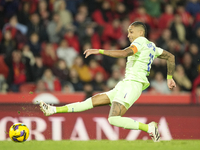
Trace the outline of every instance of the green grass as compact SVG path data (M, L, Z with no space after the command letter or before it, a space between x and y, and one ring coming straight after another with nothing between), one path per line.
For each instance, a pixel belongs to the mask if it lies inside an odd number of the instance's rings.
M116 141L101 140L101 141L96 140L84 141L76 141L65 140L61 141L27 141L23 143L15 143L11 141L0 141L0 150L200 150L200 140L178 140L166 141L162 141L158 143L154 143L153 141L149 140L145 141L141 140L131 141L122 140Z

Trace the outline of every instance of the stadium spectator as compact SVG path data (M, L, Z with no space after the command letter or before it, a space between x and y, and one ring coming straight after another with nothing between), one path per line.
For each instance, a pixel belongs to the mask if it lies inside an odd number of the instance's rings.
M11 58L12 53L16 47L16 43L15 40L12 39L11 31L7 30L6 30L3 36L3 38L1 42L0 43L0 54L2 54L6 56L7 58Z
M105 70L110 74L112 73L112 66L116 63L117 59L115 58L110 57L103 55L102 61L102 65ZM103 49L109 49L114 50L118 49L118 45L115 43L111 43L110 47L106 48Z
M70 73L69 76L70 80L69 80L71 84L72 84L75 91L83 91L83 83L80 81L78 73L75 69L71 68L73 69L70 69Z
M36 87L34 92L37 93L39 93L48 92L48 91L46 87L45 83L42 79L38 79L36 83Z
M57 91L61 91L61 84L59 80L58 81L57 77L54 76L51 70L52 69L46 69L44 72L42 79L44 82L47 89L48 90L52 92Z
M191 23L191 19L193 19L193 18L186 10L184 6L185 5L178 5L177 8L177 12L181 17L181 19L183 23L186 27L190 25Z
M39 35L38 34L34 32L35 33L33 33L30 35L28 44L32 53L35 55L39 56L41 52L41 44L39 39Z
M60 1L55 1L54 4L54 10L56 13L57 11L60 17L60 19L62 26L67 27L67 26L72 24L73 23L73 19L72 15L70 11L66 9L67 4L65 0L58 0Z
M116 68L114 69L113 70L110 78L108 78L107 83L107 87L110 89L114 88L121 79L122 81L122 76L120 70Z
M74 90L73 86L70 82L66 82L62 87L62 93L74 93Z
M164 78L168 77L167 76L167 62L165 60L159 59L155 59L153 63L152 64L151 68L151 72L149 76L150 79L153 79L154 78L156 73L159 72L161 72Z
M167 50L176 56L175 59L176 63L181 63L182 61L181 59L184 54L186 50L186 46L184 44L186 43L181 43L176 39L170 39L167 44L168 45L168 49Z
M32 15L31 13L30 19L30 23L28 25L28 36L29 36L33 33L37 33L39 37L40 42L48 41L48 37L46 29L44 25L42 24L41 24L39 15L37 13L33 13Z
M41 52L42 59L45 66L48 67L52 68L57 60L58 58L56 54L56 50L54 49L53 44L49 43L48 43L46 44L45 44L44 48Z
M77 7L79 12L79 9L80 5L85 1L83 0L67 0L67 8L73 15L77 13Z
M185 6L187 11L188 11L194 18L199 11L200 13L200 2L197 0L189 0L186 5L187 6Z
M41 56L36 56L35 59L35 64L31 67L32 71L31 71L33 75L33 78L35 82L40 79L41 79L44 72L46 68L43 64L43 60L42 60Z
M183 43L186 41L186 33L187 35L186 31L187 32L183 23L182 24L181 16L177 14L176 14L174 18L174 22L173 20L172 23L170 27L171 32L172 34L171 33L172 38L179 40L182 44Z
M122 49L127 48L125 47L129 46L130 43L129 42L127 37L128 33L127 29L130 24L130 22L129 18L124 18L121 22L122 34L119 40L118 41L119 47Z
M159 0L144 0L144 6L148 14L152 16L153 17L159 18L158 17L160 16L161 12L161 1Z
M158 47L162 47L164 49L168 50L168 44L171 38L171 31L168 29L164 29L162 33L158 39L156 41L156 45L157 43Z
M10 1L6 0L1 0L0 2L0 6L1 8L5 19L9 19L9 18L17 13L20 2L19 0L8 0Z
M91 20L87 20L87 16L83 13L79 12L75 15L74 23L73 23L76 28L78 36L83 36L84 35L84 31L87 25L87 24L91 22Z
M155 75L155 79L151 81L151 92L156 93L165 94L169 94L170 92L170 90L168 88L166 78L165 80L161 72L157 72Z
M67 27L66 32L64 36L64 38L67 42L69 45L69 47L73 47L76 51L78 53L80 53L80 46L78 38L75 34L75 30L73 26L69 27Z
M120 2L117 2L115 5L113 15L114 15L114 19L117 19L121 21L122 20L127 17L128 17L128 12L127 7L124 3Z
M200 39L200 21L197 25L196 23L196 26L194 30L195 30L195 36L193 40L191 41L193 42L199 45L198 46L200 49L200 41L199 43Z
M17 16L19 23L22 23L24 25L28 25L30 21L29 22L30 10L30 2L23 2L22 7L22 9L18 11Z
M173 77L176 82L180 87L181 90L184 91L191 91L192 87L192 83L188 78L185 73L184 69L182 65L178 65L177 64L176 69L174 73L174 76Z
M97 72L92 82L93 90L96 91L108 91L108 90L103 74L101 72Z
M81 81L84 82L90 82L92 79L92 74L90 72L88 65L85 64L82 57L80 55L75 58L74 63L72 66L72 68L76 70L78 73L78 75Z
M174 13L174 9L173 9L172 5L168 4L166 6L165 4L165 9L164 13L162 13L158 20L159 22L158 24L158 28L162 30L170 27L171 23L172 22L174 18L174 14L172 13Z
M17 50L16 50L12 52L12 58L11 62L9 59L7 62L7 64L9 68L9 74L7 80L8 85L9 83L10 89L10 90L14 92L18 92L19 90L19 86L23 83L25 83L27 78L26 71L26 67L24 63L22 61L22 56L21 51Z
M122 29L120 23L121 23L120 20L116 19L115 18L112 22L112 24L109 24L105 25L102 35L101 39L103 42L110 41L118 41L122 35Z
M56 63L52 70L53 74L58 78L62 86L64 86L65 82L66 84L68 80L69 82L69 68L68 68L66 63L65 60L61 59L59 59Z
M17 33L17 30L21 32L22 34L26 35L28 30L27 26L20 23L19 23L16 15L13 15L9 20L9 22L5 24L3 28L3 32L5 32L5 30L10 30L15 29L12 33L13 37L15 37Z
M49 39L50 42L55 43L59 43L63 37L64 34L63 33L65 32L65 28L63 26L61 22L60 16L56 13L53 14L53 19L48 23L47 28L47 32Z
M80 54L83 58L85 56L83 54L85 50L93 48L92 47L90 42L87 42L83 44L85 45L82 46L82 49L80 53ZM94 59L99 61L100 59L101 61L101 57L98 56L100 55L94 55L96 56L92 56L87 59L84 59L84 62L87 64L89 64L90 60Z
M113 71L114 69L118 69L120 71L121 77L122 78L124 78L125 72L126 63L126 59L124 58L117 58L116 62L112 67Z
M189 47L189 51L192 56L192 64L196 69L197 67L200 62L200 49L196 43L191 43Z
M32 68L35 63L35 58L32 52L31 51L29 46L28 45L24 45L22 49L22 60L25 64L26 66L26 70L27 80L25 81L29 82L33 82L34 80L34 73L36 72L32 72Z
M86 83L85 85L84 83L83 90L85 94L85 96L84 101L86 97L86 100L88 98L92 96L93 96L94 91L91 83Z
M48 9L48 4L46 0L40 0L38 3L38 7L37 12L39 15L41 19L41 24L45 26L46 27L48 23L51 16L51 13Z
M107 1L103 1L102 4L98 4L102 6L100 8L95 10L92 14L92 19L101 26L105 26L105 25L113 20L113 19L110 3Z
M140 21L144 23L146 23L144 24L148 26L146 27L151 26L149 27L154 28L154 23L152 17L147 13L145 8L143 6L139 6L141 7L136 8L136 12L135 10L133 11L129 14L129 17L131 21L132 22L136 21L134 20Z
M74 48L73 47L69 47L68 43L67 41L63 39L60 43L60 44L56 52L57 52L57 53L58 58L65 60L66 63L69 68L71 68L73 64L74 60L77 56L78 54Z
M95 31L93 24L88 24L85 30L85 32L83 36L79 38L79 41L82 47L84 44L85 43L89 43L87 42L91 43L93 49L94 48L99 49L101 46L100 38L99 36Z
M101 65L100 67L100 65L95 59L91 59L93 60L90 60L89 64L89 68L92 75L93 80L98 72L99 74L99 72L102 73L104 79L105 81L108 77L107 73Z
M195 67L192 63L192 57L190 53L189 52L185 52L187 53L184 53L182 63L183 66L186 74L188 78L189 78L192 83L194 80L198 75L197 67L196 69Z

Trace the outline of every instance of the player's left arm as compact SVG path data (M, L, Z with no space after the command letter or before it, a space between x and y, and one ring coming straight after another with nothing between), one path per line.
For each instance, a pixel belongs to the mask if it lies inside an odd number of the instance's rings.
M137 52L137 48L136 47L132 45L133 46L128 47L123 50L110 50L94 49L89 49L84 52L85 56L85 58L86 58L91 55L94 54L100 54L98 53L108 56L118 58L124 58L132 55L136 53Z
M172 77L175 70L175 56L169 52L168 52L164 50L163 50L162 54L158 56L158 58L167 60L167 83L170 90L172 90L175 86L176 88L176 84Z

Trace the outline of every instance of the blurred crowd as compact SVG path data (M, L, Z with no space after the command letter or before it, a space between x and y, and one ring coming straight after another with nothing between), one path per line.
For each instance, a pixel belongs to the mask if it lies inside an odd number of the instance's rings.
M130 45L127 36L127 29L130 24L135 21L141 21L146 24L148 31L147 37L158 46L170 52L176 56L176 69L173 77L178 86L172 91L169 90L166 83L167 65L165 60L157 59L153 62L149 79L151 85L145 92L166 94L170 93L175 94L190 92L193 103L200 103L200 4L200 0L30 0L0 0L0 92L4 93L9 92L28 92L29 90L37 93L61 91L64 93L71 93L81 91L85 91L89 97L96 91L106 91L112 89L120 80L124 78L126 58L112 58L101 55L93 55L86 59L83 54L84 50L91 48L100 49L124 49Z

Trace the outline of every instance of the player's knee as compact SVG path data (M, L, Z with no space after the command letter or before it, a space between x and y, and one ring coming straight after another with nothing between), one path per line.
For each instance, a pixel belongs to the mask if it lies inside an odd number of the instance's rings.
M119 116L112 116L108 118L108 122L112 125L116 126L116 124L117 124L119 120L117 120L121 117Z

